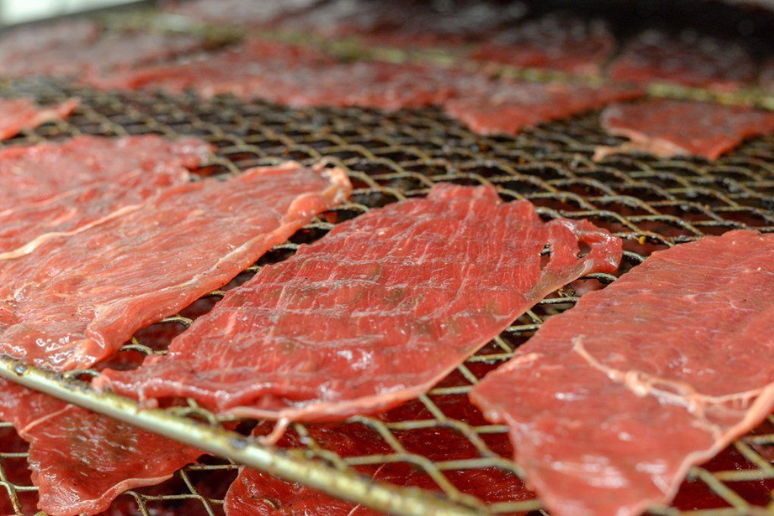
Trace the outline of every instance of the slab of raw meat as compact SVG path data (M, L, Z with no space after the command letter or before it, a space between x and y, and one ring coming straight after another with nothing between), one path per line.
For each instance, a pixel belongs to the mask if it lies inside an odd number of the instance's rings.
M221 23L229 23L239 25L264 26L278 23L282 18L293 15L322 2L324 0L263 0L259 2L247 2L243 0L195 0L172 5L167 9L177 14L201 21Z
M774 113L756 110L746 107L691 101L665 100L651 100L632 104L615 104L606 108L601 115L601 121L605 130L612 135L627 137L632 141L613 147L601 146L595 151L595 159L601 159L610 154L625 152L647 152L663 157L694 155L713 160L736 147L746 138L774 133Z
M631 99L643 95L639 90L610 87L595 88L583 86L558 83L533 83L505 80L499 81L477 80L468 85L460 86L462 94L443 103L443 107L449 115L465 123L474 132L485 135L496 134L515 134L526 128L557 119L569 117L587 111L601 108L614 101Z
M754 83L756 76L756 65L747 49L737 42L722 40L688 31L675 36L657 30L648 30L634 38L614 62L610 70L610 76L616 80L636 83L667 82L696 87L707 87L721 91L732 91L742 86Z
M61 143L46 143L30 146L19 146L0 150L0 205L2 211L19 206L46 200L77 189L118 181L124 176L135 171L147 172L148 176L177 173L182 169L194 169L211 154L212 146L196 138L185 138L172 142L153 135L113 139L99 137L83 136Z
M529 308L558 287L593 271L614 271L621 255L621 240L585 221L556 220L543 224L530 202L503 203L492 186L474 187L435 185L428 198L410 200L378 209L341 224L316 243L302 247L291 259L262 269L253 279L233 290L206 315L197 319L191 328L173 340L167 355L149 358L138 371L104 371L94 385L138 398L150 405L162 397L190 396L212 411L242 416L299 421L341 420L349 415L381 412L425 392ZM552 248L552 261L541 269L541 253L547 244ZM590 247L589 255L577 257L581 243Z
M47 26L17 29L19 35L14 37L14 45L17 49L10 52L0 51L0 75L17 77L22 76L78 76L86 74L111 72L142 65L200 50L207 44L207 40L197 36L147 31L113 31L103 32L78 26L78 31L73 39L62 38L61 30L54 27L53 36L46 36ZM42 40L40 44L33 43L39 36Z
M499 63L522 68L537 68L553 70L574 74L595 75L600 73L601 67L610 56L615 48L615 39L602 20L586 20L558 15L549 15L537 20L514 26L503 31L489 41L477 47L471 56L479 60Z
M351 188L345 173L339 169L307 168L292 162L281 166L257 168L224 182L209 180L166 189L142 204L98 225L62 237L47 239L28 254L0 261L0 351L36 365L61 370L85 368L111 355L139 329L175 313L203 295L224 285L272 247L284 241L314 216L345 200Z
M517 350L516 356L473 388L471 398L491 421L509 424L517 462L553 515L635 516L653 504L669 502L690 467L708 460L736 438L766 419L774 403L774 366L767 359L774 345L774 311L769 294L774 286L774 236L748 231L732 231L720 237L710 237L658 252L609 287L585 295L575 308L548 320L531 340Z
M58 195L35 202L16 204L0 212L0 260L33 250L45 239L57 237L63 233L77 231L89 226L98 224L107 218L118 216L125 210L136 206L163 189L184 184L189 180L188 168L198 166L210 149L210 144L190 138L176 142L168 142L155 137L129 137L118 140L93 138L61 144L43 144L37 148L50 153L51 160L35 160L41 153L28 146L22 160L18 154L0 152L0 169L14 168L16 175L13 179L25 178L38 183L22 194L30 194L46 179L60 183L64 191ZM107 169L94 170L101 164L110 166L110 173L99 182L97 174ZM97 173L91 177L83 177L83 170L90 168ZM94 155L85 154L90 142L95 146ZM68 166L75 176L67 178L64 171ZM80 158L88 157L91 161L88 168ZM92 182L78 187L78 179ZM7 155L12 155L6 162L3 158ZM67 179L76 179L73 184Z
M108 508L115 497L128 489L157 484L171 477L175 471L196 460L203 452L110 418L79 408L38 392L27 389L4 379L0 379L0 419L12 423L22 438L30 443L28 460L33 484L39 487L39 499L38 508L53 516L61 515L96 514Z
M256 470L241 468L239 475L228 491L224 508L228 516L251 516L257 514L347 514L351 516L373 516L381 514L366 507L335 498L301 484L285 481ZM308 435L302 441L294 431L288 431L279 444L288 448L304 448L303 444L313 440L322 448L344 458L392 454L395 450L374 430L358 423L338 426L306 426ZM515 473L494 467L485 468L446 470L443 475L464 494L475 496L488 504L535 498ZM435 461L467 460L480 458L480 453L466 437L452 429L433 427L406 431L393 430L393 436L407 451ZM353 467L357 472L378 481L403 487L416 487L428 490L440 491L438 484L420 468L408 462L359 466ZM410 402L378 418L386 423L404 421L428 420L434 418L420 402ZM447 417L474 422L468 419L469 402L456 396L446 396L433 400ZM504 433L487 436L487 446L494 452L509 455L513 452ZM252 434L257 437L265 436L270 429L268 425L260 425Z
M70 116L80 103L77 99L71 99L55 106L38 106L33 100L25 98L17 98L13 99L0 99L0 141L13 137L23 130L30 130L48 122L65 119Z
M337 62L327 55L313 49L273 42L254 41L237 50L206 57L197 61L133 70L100 78L86 79L93 85L103 89L161 89L177 93L190 89L206 97L227 93L247 98L260 98L273 102L296 107L323 106L359 106L392 110L438 103L454 94L454 75L444 70L427 67L371 61L348 63Z

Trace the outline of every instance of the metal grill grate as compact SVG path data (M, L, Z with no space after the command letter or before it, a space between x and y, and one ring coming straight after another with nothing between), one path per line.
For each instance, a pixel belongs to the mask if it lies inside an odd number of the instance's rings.
M324 157L347 169L355 189L351 201L335 210L339 222L401 198L423 195L435 181L495 185L504 199L529 199L544 217L586 218L625 239L625 258L619 273L639 264L649 253L681 242L742 227L774 232L774 137L756 139L714 164L688 159L664 160L619 155L600 165L590 160L595 145L619 142L601 131L595 113L545 125L514 137L479 137L434 108L386 114L356 108L296 110L223 96L207 102L191 96L101 93L50 82L26 81L0 84L0 95L33 94L42 102L55 102L74 95L82 98L82 106L70 120L45 125L9 141L8 145L33 143L85 134L112 136L130 134L197 135L217 145L217 157L202 170L214 175L236 173L249 167L290 159L312 163ZM448 471L495 467L520 475L514 462L490 449L491 438L504 438L505 426L471 423L444 412L448 399L463 399L484 372L508 359L545 319L572 306L583 291L612 282L616 276L599 274L559 290L526 314L433 391L411 403L422 403L432 418L385 423L377 418L355 417L349 424L364 424L392 450L391 454L342 458L313 440L305 440L304 456L323 460L339 471L362 465L406 462L427 473L447 499L461 510L499 514L541 510L538 499L503 501L487 506L454 487L445 475ZM726 458L692 470L684 491L703 493L702 514L768 513L774 499L758 493L774 487L774 419L723 452ZM189 467L159 487L130 491L116 501L141 514L222 514L223 495L238 466L222 459L208 459ZM430 428L453 432L469 442L477 457L461 460L429 459L426 455L404 449L395 435ZM22 443L4 437L0 457L0 482L19 515L25 498L34 498L35 487L13 480L13 464L25 457ZM312 241L325 234L332 225L320 217L248 270L243 277L290 255L300 243ZM190 325L192 316L185 311L152 327L175 334ZM124 349L148 354L164 352L140 332ZM86 370L50 380L56 394L67 394L69 380L96 374ZM193 405L183 413L218 424L217 419ZM430 499L404 489L399 496L423 504ZM353 493L349 495L368 505L376 494ZM382 507L409 514L407 506L391 503ZM660 514L679 513L676 509L654 508ZM307 434L304 424L293 427L302 436ZM224 294L218 290L208 297L215 301Z

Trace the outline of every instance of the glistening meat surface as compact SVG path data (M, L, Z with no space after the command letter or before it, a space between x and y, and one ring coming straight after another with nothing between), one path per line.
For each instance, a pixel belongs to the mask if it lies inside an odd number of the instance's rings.
M306 168L294 162L282 166L253 169L225 182L209 180L168 189L119 216L73 234L45 240L28 254L0 261L0 351L36 365L62 370L85 368L109 356L137 330L176 312L201 296L225 284L273 246L284 241L314 216L345 200L351 188L346 176L340 169Z
M55 106L49 106L43 107L39 106L29 98L16 98L14 99L0 99L0 141L13 137L23 130L33 129L45 123L66 118L77 108L79 103L77 99L71 99Z
M761 357L770 356L774 342L774 311L770 294L774 284L774 236L748 231L732 231L720 237L709 237L653 254L649 259L604 290L587 293L575 308L548 320L529 342L517 350L516 356L473 389L471 398L491 421L509 424L517 462L525 470L526 478L553 514L561 516L639 515L651 505L670 501L690 466L705 461L767 417L774 403L774 365Z
M320 491L300 484L282 480L262 472L243 467L227 493L224 508L228 516L245 516L277 514L346 514L352 516L371 516L382 514L369 508L332 497ZM321 425L307 426L304 439L291 429L278 444L283 447L298 449L312 442L320 448L344 458L384 455L395 455L395 450L375 429L359 422L343 425ZM430 426L411 430L392 430L392 435L406 453L419 460L446 461L462 461L480 459L480 453L470 440L456 430ZM475 496L488 504L528 499L535 497L514 472L494 467L445 469L442 475L463 494ZM439 484L420 466L410 459L405 461L389 461L353 467L358 473L388 484L439 491ZM434 400L436 405L447 417L466 421L472 425L485 423L478 412L471 407L465 396L444 396ZM420 402L412 401L388 412L379 418L384 423L411 421L432 422L433 414ZM506 434L487 435L486 443L489 449L503 455L512 453ZM269 428L264 424L255 429L253 436L265 436Z
M296 255L281 263L263 268L252 280L231 291L209 312L173 341L166 356L150 358L136 371L104 371L95 384L148 402L170 396L190 396L215 412L282 420L336 420L355 414L380 412L423 393L509 325L517 317L555 289L590 272L614 270L621 256L621 241L588 222L559 219L544 224L529 202L503 203L493 187L463 187L447 184L434 186L428 197L393 204L340 224L318 242L300 248ZM551 250L550 262L541 268L541 253L548 244ZM589 246L589 254L579 259L579 245Z
M171 143L154 136L115 139L82 137L63 144L45 144L0 152L0 169L7 175L0 182L5 189L5 197L16 197L6 209L0 209L0 259L7 259L14 255L30 251L44 239L99 223L107 218L119 215L124 210L137 205L165 188L185 184L189 178L188 169L196 168L212 149L208 143L190 138ZM15 191L14 185L26 185L23 191ZM58 188L62 190L49 198Z
M594 158L599 160L610 154L630 152L647 152L663 157L694 155L713 160L736 147L747 138L774 132L774 113L738 106L730 106L705 102L670 100L649 100L631 104L614 104L604 110L601 116L602 127L611 135L628 137L631 141L612 147L603 146L596 149Z
M459 96L443 102L443 106L448 114L466 124L475 132L481 134L516 134L526 127L530 127L556 119L564 118L594 109L599 109L612 102L640 97L642 93L638 90L613 87L594 88L585 86L556 83L531 83L508 80L497 81L474 79L467 84L460 84L459 89L462 93Z
M108 508L115 497L128 489L157 484L171 477L175 471L196 460L202 452L110 418L73 406L41 393L27 389L0 378L0 419L11 422L24 440L30 443L28 460L33 484L39 487L39 499L38 508L53 516L65 516L81 514L96 514Z

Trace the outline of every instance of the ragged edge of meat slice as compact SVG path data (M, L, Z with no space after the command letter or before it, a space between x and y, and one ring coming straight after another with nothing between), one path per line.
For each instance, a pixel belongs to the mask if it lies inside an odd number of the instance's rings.
M30 443L28 459L34 485L40 487L38 508L53 516L74 516L80 514L96 514L106 510L118 495L129 489L158 484L168 479L180 468L195 461L203 452L112 419L66 403L44 394L23 387L9 381L0 379L0 419L11 422L24 440Z
M769 293L774 285L774 237L742 229L658 252L606 289L586 294L574 309L548 320L529 342L517 350L515 358L489 375L469 395L490 421L509 425L517 462L552 514L563 516L628 516L642 513L653 505L671 501L690 467L707 460L766 418L774 405L773 368L759 357L769 355L772 344L772 310Z
M25 98L17 99L0 99L0 141L13 137L23 130L32 129L51 121L62 120L70 116L80 104L79 98L71 98L57 105L42 107L37 105L33 100Z
M746 139L774 132L774 114L741 106L727 106L714 103L658 99L629 104L612 104L601 113L601 123L605 131L614 136L624 137L632 140L616 146L597 146L592 159L598 161L615 154L642 152L665 158L685 156L699 156L709 160L715 160L736 147Z
M5 353L33 364L58 370L83 369L111 355L138 330L173 314L202 296L224 285L275 245L282 243L314 216L344 201L352 189L346 175L341 169L310 168L291 162L280 166L255 168L225 182L208 180L165 190L135 210L73 235L49 239L31 253L2 262L3 285L0 289L0 347Z
M278 420L277 431L266 440L278 439L288 421L333 421L353 415L381 412L425 392L509 325L517 317L555 289L590 272L615 270L622 254L622 241L587 221L554 220L544 224L529 202L503 203L494 188L435 185L427 198L398 202L341 224L316 243L301 247L295 255L282 263L264 267L252 280L229 292L215 308L172 342L166 356L149 358L138 371L103 371L93 385L140 399L148 407L161 398L179 396L195 398L202 406L221 414ZM540 257L546 243L551 247L551 261L542 266ZM579 257L581 242L589 246L589 254Z

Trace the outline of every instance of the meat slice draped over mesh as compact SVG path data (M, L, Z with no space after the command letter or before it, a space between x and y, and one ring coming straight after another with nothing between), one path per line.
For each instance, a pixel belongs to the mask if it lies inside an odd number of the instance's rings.
M615 39L602 20L587 20L554 14L536 20L509 27L499 33L489 41L476 47L472 55L475 59L500 63L518 67L528 67L555 70L573 74L594 75L600 73L601 67L615 49Z
M669 502L690 467L707 460L767 417L774 403L774 366L768 359L774 346L774 312L770 294L774 285L774 236L748 231L732 231L720 237L708 237L653 254L648 260L605 289L586 294L574 309L548 320L529 342L518 349L515 357L475 386L470 396L490 421L508 424L518 463L524 470L528 481L554 515L636 516L653 504Z
M33 484L39 487L39 499L38 508L53 516L66 516L82 514L96 514L106 510L117 496L128 489L157 484L171 477L175 471L196 460L203 452L110 418L74 406L0 378L0 419L12 423L24 440L30 443L28 460Z
M700 34L693 31L685 31L676 35L656 30L647 30L635 37L626 47L610 68L610 75L615 80L635 83L666 82L695 87L706 87L721 91L733 91L742 86L754 83L756 78L756 65L750 52L739 42L724 40Z
M602 125L611 135L627 137L632 141L616 146L601 146L596 149L595 159L602 159L610 154L632 152L647 152L663 157L694 155L714 160L739 145L744 139L774 132L774 113L767 112L741 106L729 106L705 102L670 100L651 100L632 104L614 104L605 109L601 116Z
M68 118L80 103L77 99L70 99L58 105L42 107L36 104L33 100L26 98L16 98L12 99L0 99L0 140L5 140L17 135L23 130L33 129L45 123Z
M286 481L257 470L243 467L226 495L224 507L227 516L250 516L258 514L346 514L352 516L375 516L381 513L364 506L329 496L323 492L297 483ZM377 481L399 486L439 491L439 485L424 469L411 460L420 457L433 461L463 461L480 458L480 452L471 441L457 430L430 426L409 430L394 430L392 435L405 452L407 459L399 461L387 460L381 463L354 466L354 470ZM290 429L277 444L282 447L297 449L312 441L321 449L346 458L396 454L396 450L375 429L360 422L341 425L308 425L303 439ZM491 466L478 468L444 469L443 476L460 492L480 499L488 504L530 499L535 497L514 472ZM481 416L470 405L465 396L454 395L435 398L436 405L448 418L465 419L472 425L471 417L483 424ZM401 405L378 418L383 423L414 421L432 422L434 417L421 402L415 401ZM510 455L512 451L506 434L491 434L487 439L488 448L496 453ZM267 435L270 425L264 424L254 429L253 436L259 437Z
M207 180L164 190L146 202L96 226L68 235L44 240L27 254L0 261L0 351L36 365L62 370L88 367L112 354L139 329L175 313L199 297L225 284L269 249L285 240L314 216L345 200L351 187L341 169L308 168L293 162L281 166L256 168L224 182Z
M297 254L284 262L263 268L253 279L229 293L213 310L172 341L167 356L149 358L139 370L129 372L107 371L96 379L96 385L145 400L146 404L167 396L190 396L215 412L282 420L335 420L354 414L373 413L388 409L425 391L508 326L516 318L555 289L590 272L614 270L621 256L621 240L585 221L555 220L544 224L528 201L503 203L492 186L467 187L436 184L427 198L403 201L340 224L320 241L300 248ZM551 250L551 261L541 269L541 253L547 244ZM588 255L578 258L581 243L590 247Z
M481 134L515 134L526 128L557 119L565 118L595 109L601 108L612 102L637 98L643 94L639 90L614 87L595 88L591 87L558 83L532 83L510 80L492 81L475 78L459 86L460 95L443 102L443 107L448 114L466 124L475 132Z
M116 216L166 188L185 184L189 178L188 170L199 166L211 150L211 145L191 137L170 143L154 135L116 139L92 137L80 137L65 143L49 143L0 151L0 198L10 203L0 208L0 259L27 252L40 244L41 240L96 224L107 218Z

